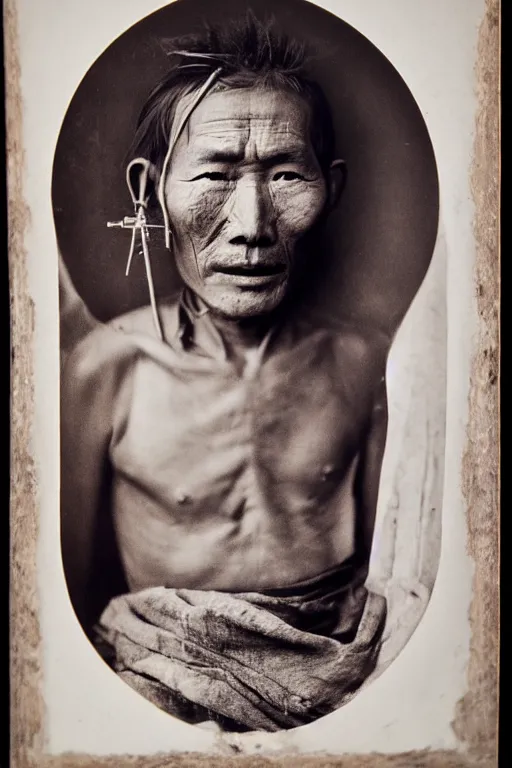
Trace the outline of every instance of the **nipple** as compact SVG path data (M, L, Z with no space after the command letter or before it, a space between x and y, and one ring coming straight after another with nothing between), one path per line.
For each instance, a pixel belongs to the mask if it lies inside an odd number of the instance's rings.
M324 482L330 479L335 471L335 467L331 464L328 464L323 467L322 472L322 479Z
M176 494L176 499L177 503L181 505L189 503L191 501L190 496L181 490L178 490Z

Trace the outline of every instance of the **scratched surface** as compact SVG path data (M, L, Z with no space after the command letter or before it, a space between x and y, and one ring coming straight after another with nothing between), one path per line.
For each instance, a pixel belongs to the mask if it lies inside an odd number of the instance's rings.
M143 766L149 768L211 766L291 766L318 768L322 766L402 766L410 768L417 766L496 766L498 603L497 586L498 558L498 314L499 310L497 209L498 205L498 42L499 3L488 0L486 16L481 26L477 74L480 108L477 119L472 187L476 206L475 233L478 249L475 282L479 318L478 335L474 343L469 422L463 466L463 485L467 506L470 553L475 563L471 617L471 649L467 693L459 703L453 726L466 751L462 754L436 751L395 755L306 756L241 757L226 743L226 756L215 757L198 755L102 758L68 754L50 758L41 754L45 703L42 694L40 640L37 607L36 559L38 490L31 441L34 402L32 341L34 332L34 308L28 291L27 268L23 237L30 216L22 194L23 148L21 133L23 113L19 94L19 71L15 1L5 3L5 13L8 150L9 248L13 355L12 374L12 469L11 492L12 542L11 646L12 650L12 764L15 768L31 765L67 768L94 766Z

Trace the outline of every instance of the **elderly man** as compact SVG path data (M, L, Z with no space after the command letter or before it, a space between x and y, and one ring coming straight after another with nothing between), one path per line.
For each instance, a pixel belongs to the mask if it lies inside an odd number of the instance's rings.
M153 303L90 332L66 361L62 385L62 538L64 565L72 602L81 624L119 675L164 710L190 722L213 720L230 730L273 730L306 724L344 704L375 668L386 610L385 599L365 589L387 422L384 375L389 339L373 327L356 327L310 313L300 301L297 278L315 270L318 229L342 192L345 167L334 155L334 134L329 106L319 86L305 75L303 49L252 18L177 43L172 50L174 66L149 97L141 113L128 175L139 214L150 217L156 202L160 204L166 235L185 287L178 300Z

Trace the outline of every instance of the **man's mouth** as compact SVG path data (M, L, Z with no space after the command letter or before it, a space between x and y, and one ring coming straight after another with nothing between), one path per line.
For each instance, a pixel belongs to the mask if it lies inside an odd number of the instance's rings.
M247 277L272 277L280 274L284 272L286 268L284 264L276 264L270 265L258 264L254 265L246 264L241 265L220 266L215 269L215 271L228 275Z
M213 270L214 281L223 284L230 285L242 290L265 290L266 288L281 282L285 279L287 270L286 265L282 263L272 264L244 264L224 265L218 265Z

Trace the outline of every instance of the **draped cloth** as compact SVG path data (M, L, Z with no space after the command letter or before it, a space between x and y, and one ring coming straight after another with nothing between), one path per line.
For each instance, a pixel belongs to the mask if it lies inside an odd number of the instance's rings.
M237 593L156 587L114 598L104 611L96 628L96 645L103 657L129 685L165 711L191 723L213 720L226 730L236 731L288 729L309 723L347 703L374 670L380 649L386 614L386 598L369 591L357 578L353 562L347 561L343 565L291 587L254 592Z

